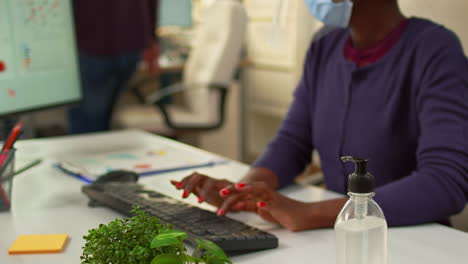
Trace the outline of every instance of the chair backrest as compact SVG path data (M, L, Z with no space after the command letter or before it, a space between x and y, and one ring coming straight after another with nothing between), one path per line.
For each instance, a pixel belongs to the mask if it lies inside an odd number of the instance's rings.
M183 72L183 83L189 86L194 85L199 85L220 84L228 87L232 82L239 63L242 48L246 34L247 16L245 11L240 1L232 0L217 0L206 11L202 17L202 21L197 30L194 44L191 51ZM212 111L206 109L212 100L209 89L197 89L185 93L185 100L191 111L200 112Z

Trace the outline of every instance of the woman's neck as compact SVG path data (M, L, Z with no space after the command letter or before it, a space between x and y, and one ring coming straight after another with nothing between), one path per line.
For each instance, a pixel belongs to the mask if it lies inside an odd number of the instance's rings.
M355 48L362 49L374 47L376 45L382 40L397 26L407 18L401 13L401 12L396 1L395 2L391 1L362 1L365 3L355 3L353 9L353 13L350 24L351 32L351 39Z

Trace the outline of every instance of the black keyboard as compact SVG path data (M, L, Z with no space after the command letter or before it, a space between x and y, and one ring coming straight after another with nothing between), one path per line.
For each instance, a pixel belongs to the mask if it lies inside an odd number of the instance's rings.
M275 248L278 246L278 239L274 235L250 226L238 221L222 216L218 216L214 213L182 202L162 194L153 190L148 190L139 184L131 183L120 183L110 182L103 184L94 184L82 187L82 191L90 198L92 203L96 203L100 205L106 206L126 215L131 216L131 211L133 206L138 206L150 215L157 217L164 222L171 224L177 229L187 233L187 243L194 246L197 238L209 240L215 243L228 253L240 253L246 251L251 251Z

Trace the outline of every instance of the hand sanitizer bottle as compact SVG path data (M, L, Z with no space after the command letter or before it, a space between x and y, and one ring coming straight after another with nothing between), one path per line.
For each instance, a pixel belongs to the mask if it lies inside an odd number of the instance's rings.
M355 163L355 172L349 175L348 184L348 194L350 198L342 209L337 218L334 227L335 231L337 264L387 264L387 224L383 212L376 202L372 198L374 195L374 178L371 174L367 172L367 160L353 157L342 157L342 161L346 162L350 161Z

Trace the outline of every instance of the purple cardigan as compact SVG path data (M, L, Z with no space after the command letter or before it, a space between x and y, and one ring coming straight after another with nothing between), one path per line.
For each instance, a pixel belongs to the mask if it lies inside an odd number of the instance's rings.
M279 176L281 187L291 182L311 160L311 150L317 149L321 157L322 167L327 188L343 194L347 192L347 177L353 170L353 164L342 164L339 157L347 155L369 158L369 171L376 177L375 199L384 211L389 225L409 225L442 220L462 210L468 199L468 62L456 35L443 27L423 19L411 18L398 43L385 56L375 63L361 68L346 60L343 53L345 43L349 36L349 29L335 30L312 44L306 58L303 76L295 92L295 98L277 135L253 166L270 168Z
M156 18L157 0L74 0L73 2L76 30L77 41L79 50L89 55L100 56L108 56L123 55L141 51L149 45L154 37L154 31L156 23Z

